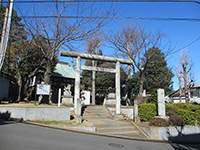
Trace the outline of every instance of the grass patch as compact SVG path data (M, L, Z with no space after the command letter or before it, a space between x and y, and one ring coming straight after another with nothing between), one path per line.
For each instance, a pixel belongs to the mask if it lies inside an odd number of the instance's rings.
M21 102L18 103L0 103L0 106L13 107L25 107L38 108L64 108L62 107L66 108L67 106L62 105L59 107L57 105L53 104L49 105L50 104L40 104L40 106L37 102L36 104L36 106L34 102L27 103Z
M67 121L57 121L53 120L51 121L36 121L37 123L46 124L54 125L67 126L91 126L93 125L89 122L87 121L83 121L83 122L79 124L75 122L77 121L74 119L73 120Z

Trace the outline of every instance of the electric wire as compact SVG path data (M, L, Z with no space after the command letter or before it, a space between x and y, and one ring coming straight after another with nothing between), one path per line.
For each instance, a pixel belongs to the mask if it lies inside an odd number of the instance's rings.
M129 19L144 20L150 20L165 21L196 21L196 22L200 21L200 19L198 18L164 18L148 17L107 17L91 16L20 16L18 17L25 18L59 18L57 17L62 18L74 18L78 19L76 18L87 19Z
M178 52L183 49L193 44L199 40L200 40L200 37L199 37L187 45L182 47L182 48L179 49L170 53L169 55L171 55Z
M196 0L34 0L36 1L30 0L16 0L12 3L39 3L50 2L48 3L53 2L191 2L200 4L200 1ZM2 3L8 3L4 1L3 1Z

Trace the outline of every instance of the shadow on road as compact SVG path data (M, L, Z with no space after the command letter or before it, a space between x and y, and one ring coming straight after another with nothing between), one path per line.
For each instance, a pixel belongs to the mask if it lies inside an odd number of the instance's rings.
M17 122L12 121L14 120L10 118L11 114L7 111L8 112L2 113L0 111L0 125L13 124Z
M175 150L199 150L200 148L200 144L185 144L181 143L183 144L175 143L171 143L171 145L174 149Z
M169 137L169 141L173 142L171 144L171 146L176 150L188 150L195 149L199 150L200 148L200 134L196 133L198 134L190 134L188 135L180 134L177 136Z
M9 119L11 115L11 113L10 113L8 111L1 113L0 111L0 119Z
M200 145L200 134L198 133L194 133L196 134L192 134L184 135L184 134L176 136L170 137L169 136L169 141L173 142L177 142L178 141L188 143L190 142L193 143L191 142L195 143L199 143Z

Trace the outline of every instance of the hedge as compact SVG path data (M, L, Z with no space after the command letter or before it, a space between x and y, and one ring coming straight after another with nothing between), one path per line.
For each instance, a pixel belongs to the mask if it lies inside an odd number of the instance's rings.
M186 125L195 125L196 123L197 118L196 113L193 112L189 110L179 109L177 111L177 115L181 117L181 119L182 117Z
M166 106L166 115L169 116L178 116L182 118L184 121L186 126L187 125L196 125L196 121L199 125L200 123L200 105L187 103L180 103L172 104L166 103L165 108ZM141 121L148 121L153 118L157 115L157 105L155 104L149 103L145 103L140 105L139 106L139 115L141 119Z
M138 106L139 111L138 111L141 121L148 121L156 116L157 112L157 108L156 104L150 103L145 103Z

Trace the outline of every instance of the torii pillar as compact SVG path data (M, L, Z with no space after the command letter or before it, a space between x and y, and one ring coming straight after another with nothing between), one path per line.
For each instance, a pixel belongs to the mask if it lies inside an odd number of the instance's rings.
M74 101L74 111L76 114L77 102L77 101L80 97L80 78L81 64L81 58L79 55L76 60L76 67L75 82L75 86Z
M121 104L120 100L121 96L120 81L120 63L118 60L116 63L116 77L115 78L116 82L115 80L116 88L116 115L120 115L120 104Z

